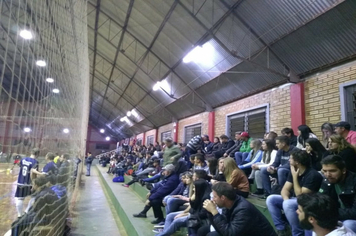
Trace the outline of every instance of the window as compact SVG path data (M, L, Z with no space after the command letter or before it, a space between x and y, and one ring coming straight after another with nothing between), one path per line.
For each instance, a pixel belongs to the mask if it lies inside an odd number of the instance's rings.
M171 131L165 131L167 132L162 132L161 135L161 142L165 141L166 138L172 138L171 133Z
M201 123L193 125L189 126L186 126L184 129L184 142L187 143L195 136L197 135L201 135Z
M147 142L146 141L146 146L149 146L149 144L154 144L154 135L149 135L151 136L147 136L146 140Z
M356 86L355 82L351 82L349 83L341 84L340 87L340 92L341 100L340 98L341 104L341 108L342 120L345 121L349 122L351 127L351 130L356 130Z
M105 144L97 143L96 145L96 149L105 150L109 150L110 148L110 144Z
M268 131L268 112L269 108L268 105L262 107L230 115L227 116L227 133L230 138L234 139L235 132L240 131L245 131L249 133L250 137L257 138L263 138L264 134Z

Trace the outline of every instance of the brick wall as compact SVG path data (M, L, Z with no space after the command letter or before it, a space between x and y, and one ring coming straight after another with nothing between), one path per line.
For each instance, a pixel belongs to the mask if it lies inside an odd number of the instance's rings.
M155 138L156 140L155 134L156 136L156 129L154 129L147 131L145 134L145 138L146 140L144 142L146 146L148 145L146 141L147 141L147 137L153 135L154 136L154 140L153 143L156 142Z
M202 130L201 128L202 134L208 134L208 112L205 112L197 115L195 115L178 121L178 143L181 143L185 141L184 138L184 127L187 126L199 123L203 124L202 125Z
M226 133L226 115L229 114L238 113L239 111L246 110L266 103L270 104L270 131L274 131L279 134L281 129L285 127L290 127L291 123L290 114L290 86L282 88L277 88L266 91L260 93L237 101L217 108L215 110L215 136L219 136Z
M171 131L171 138L175 139L174 138L174 132L173 123L172 123L165 125L158 128L158 140L159 142L163 142L165 140L161 140L161 134L164 132Z
M320 139L321 137L321 132L320 127L325 122L336 123L341 120L341 109L339 87L340 84L351 81L356 80L356 62L353 62L318 74L310 77L305 82L305 101L306 123Z

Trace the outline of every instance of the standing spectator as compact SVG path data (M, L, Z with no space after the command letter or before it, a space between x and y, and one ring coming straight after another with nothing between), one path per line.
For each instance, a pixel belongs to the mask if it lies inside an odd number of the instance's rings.
M325 194L331 197L334 201L338 203L338 209L339 215L338 220L343 222L344 225L356 233L356 174L346 169L345 163L340 156L334 155L329 155L321 161L323 173L326 179L322 183L319 193Z
M275 141L271 139L267 139L262 142L262 149L263 151L262 158L261 162L253 164L252 167L252 171L249 177L249 179L255 179L255 184L256 182L257 190L253 193L259 195L264 193L263 188L262 179L261 168L265 168L274 163L276 156L277 152L275 149Z
M224 153L234 145L234 141L230 139L229 138L228 136L223 134L223 135L220 136L221 144L220 150L217 151L213 153L216 159L218 159L224 155Z
M341 136L336 134L329 136L329 151L325 152L324 156L333 155L338 155L342 158L346 165L346 168L351 171L355 173L356 173L356 151L354 147L349 143Z
M250 138L248 133L246 132L242 132L240 138L242 142L242 144L238 152L235 152L234 156L236 161L237 165L239 165L246 159L248 155L251 150L251 146L250 145L252 138Z
M158 141L156 142L155 143L155 147L156 151L160 152L161 150L162 152L162 148Z
M356 131L351 130L351 127L349 123L344 121L338 122L340 123L335 124L335 132L340 135L344 138L345 138L347 142L348 142L355 147L356 147Z
M267 206L279 236L289 235L288 228L285 226L289 223L292 229L292 236L300 236L304 235L304 230L300 227L298 218L296 213L297 207L298 209L296 197L304 193L317 192L319 189L323 178L318 172L310 167L310 162L308 154L304 151L300 150L294 150L291 154L289 162L291 171L289 174L288 179L284 185L280 195L274 194L269 196L266 201ZM282 211L283 209L287 222L282 215Z
M324 147L327 149L329 148L329 141L328 143L329 137L333 134L335 134L335 130L333 124L329 123L324 123L324 125L323 123L321 127L322 137L322 141L321 141Z
M237 132L235 132L235 143L232 147L227 150L226 151L223 156L226 157L231 156L229 157L234 157L235 153L239 151L242 144L241 137L241 133L243 132L239 131Z
M248 177L251 172L252 168L252 165L261 161L263 152L261 148L262 144L262 142L258 139L254 139L250 144L250 146L252 149L249 153L247 157L243 162L242 164L238 166L239 168L245 172Z
M228 157L224 159L224 162L223 173L227 183L231 184L235 190L235 192L239 195L244 197L247 198L249 194L249 183L247 178L244 172L237 167L236 163L233 158Z
M41 176L44 175L57 175L58 173L58 168L56 164L57 163L54 163L55 154L51 152L48 152L45 157L46 162L47 162L45 166L43 168L41 172L35 169L31 169L31 173L34 174Z
M227 183L219 182L212 186L213 196L213 201L209 200L204 200L203 206L209 213L209 223L213 226L216 231L203 234L209 236L224 236L249 235L276 236L276 233L268 221L256 207L243 198L237 195L236 194L232 186ZM217 207L224 209L221 214L217 211Z
M201 135L197 135L191 139L188 143L185 150L186 151L186 155L189 156L193 154L197 153L197 151L202 149L203 147L204 142L206 139L206 137L202 137Z
M290 141L290 145L295 146L297 146L298 139L297 136L294 135L294 133L293 129L289 128L285 128L281 130L281 134L284 136L288 136Z
M91 166L92 163L94 158L93 157L91 153L92 152L88 152L86 159L85 157L85 162L87 169L86 176L90 176L90 172Z
M320 162L325 154L327 152L325 148L318 139L312 138L306 140L306 150L309 155L311 160L312 166L315 170L319 171L321 170L321 166Z
M297 198L298 208L297 212L300 224L301 227L307 230L313 230L316 235L321 236L356 236L356 235L353 231L346 227L340 222L338 222L338 214L339 216L338 208L334 201L327 195L317 194L309 193L311 194L302 194Z
M315 135L309 127L310 126L305 125L302 125L298 126L298 142L296 147L300 149L305 150L305 143L307 139L311 138L315 138L317 139L316 135Z
M168 165L166 164L176 163L181 156L181 152L178 146L176 145L174 145L173 140L170 138L166 138L167 139L165 141L166 145L163 155L163 166Z
M276 145L278 149L275 160L271 166L261 168L263 187L265 191L266 196L268 196L271 192L271 186L270 179L269 175L271 175L278 178L278 182L280 186L283 186L286 181L290 171L290 163L289 165L290 152L295 149L297 148L293 147L295 146L289 145L290 141L288 136L278 136L276 139Z

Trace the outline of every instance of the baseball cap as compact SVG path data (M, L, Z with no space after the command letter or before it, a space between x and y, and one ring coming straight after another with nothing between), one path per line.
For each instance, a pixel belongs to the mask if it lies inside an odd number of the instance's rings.
M174 171L175 167L173 164L168 164L162 168L162 170L173 171Z
M346 129L346 130L350 130L351 126L348 122L344 121L342 121L334 125L336 127L342 127Z
M249 138L249 134L246 132L242 132L241 135L241 137L244 137Z

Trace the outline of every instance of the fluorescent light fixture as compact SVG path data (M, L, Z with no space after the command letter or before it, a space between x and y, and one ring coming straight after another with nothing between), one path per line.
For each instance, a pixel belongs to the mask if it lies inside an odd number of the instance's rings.
M107 139L105 140L110 141L110 137L109 136L105 138Z
M67 133L65 134L69 133L69 129L65 128L64 130L63 128L63 133Z
M137 113L136 109L132 109L132 111L131 112L134 117L138 117L138 113Z
M128 111L127 114L128 117L132 116L131 115L131 111Z
M104 133L106 131L104 129L100 129L100 133Z
M46 66L46 62L43 60L37 60L36 63L37 66L44 67Z
M157 91L160 87L160 81L158 81L153 87L153 91Z
M47 77L46 82L51 83L55 82L54 81L54 79L52 78L48 78Z
M60 92L59 89L56 88L51 91L54 93L59 93Z
M204 63L204 64L212 61L212 59L214 52L214 48L210 43L209 41L202 46L197 46L190 51L183 59L183 62L186 63L194 62L197 63Z
M122 122L125 121L126 117L127 116L123 117L119 120Z
M25 127L24 129L24 133L25 131L27 133L32 131L29 127Z
M29 40L33 38L33 33L32 35L31 31L27 30L21 30L19 34L21 37L27 40Z

